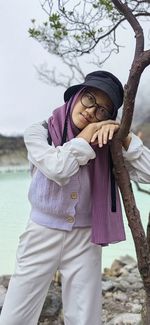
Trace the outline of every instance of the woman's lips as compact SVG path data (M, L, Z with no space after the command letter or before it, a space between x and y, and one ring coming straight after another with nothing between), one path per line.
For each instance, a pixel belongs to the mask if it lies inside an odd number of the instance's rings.
M89 119L86 117L81 113L79 114L82 116L83 120L89 123L90 123Z

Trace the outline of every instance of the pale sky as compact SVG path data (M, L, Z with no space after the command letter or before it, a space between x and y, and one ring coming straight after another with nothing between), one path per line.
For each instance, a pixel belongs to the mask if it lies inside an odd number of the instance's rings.
M29 37L28 30L31 25L31 19L36 18L41 22L44 15L38 0L9 0L5 1L3 0L0 4L1 19L0 20L0 41L1 45L0 58L0 87L1 91L0 102L0 133L7 134L23 134L25 128L35 122L49 117L53 109L63 103L63 88L47 85L39 80L36 72L34 66L42 64L45 60L51 68L55 65L55 59L50 56L42 47L39 43ZM134 38L133 34L124 29L120 33L120 42L127 47L121 49L120 55L114 55L101 69L107 70L117 75L124 85L127 79L133 54ZM139 92L144 100L148 103L149 99L150 67L143 73ZM87 65L87 73L97 69ZM146 24L145 26L146 33L148 29ZM149 46L150 48L150 39Z

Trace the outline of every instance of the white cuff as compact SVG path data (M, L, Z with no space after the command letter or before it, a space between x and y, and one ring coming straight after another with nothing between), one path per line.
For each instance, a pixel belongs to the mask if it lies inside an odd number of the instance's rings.
M79 164L79 165L83 165L87 164L87 163L90 159L94 159L96 156L95 152L86 140L82 138L74 138L68 142L66 142L63 146L64 150L68 150L74 155L77 160Z
M129 147L127 151L123 148L122 149L123 157L128 161L130 161L138 159L141 155L143 151L143 143L140 138L133 133L131 133L131 141Z

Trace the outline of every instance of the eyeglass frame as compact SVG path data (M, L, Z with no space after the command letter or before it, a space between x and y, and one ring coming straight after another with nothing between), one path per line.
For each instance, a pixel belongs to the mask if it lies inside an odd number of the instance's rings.
M95 97L90 91L86 90L85 91L82 95L80 99L82 105L86 108L90 108L95 107L96 109L95 114L94 114L97 120L99 121L99 118L97 118L96 113L98 110L98 108L101 112L101 113L105 115L106 111L107 112L107 116L108 118L112 118L113 114L113 112L111 113L109 113L107 108L101 105L100 105L96 102L96 98ZM82 99L88 92L92 98L93 96L94 102L95 103L90 106L86 106L82 101ZM104 111L100 110L103 109L104 109Z

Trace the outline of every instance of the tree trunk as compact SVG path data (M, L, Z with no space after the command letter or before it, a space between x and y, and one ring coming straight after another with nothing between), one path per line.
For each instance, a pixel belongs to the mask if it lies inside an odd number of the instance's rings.
M142 321L143 325L149 325L150 323L150 289L149 292L145 291L145 305L142 311Z
M116 136L112 142L111 150L114 166L114 170L116 179L121 193L128 222L134 241L136 252L138 264L138 268L142 278L146 296L144 315L144 325L150 325L150 255L149 244L146 237L141 221L140 214L137 208L128 172L126 169L122 155L122 145L118 140Z
M139 211L137 209L132 188L130 181L128 172L125 167L124 161L122 155L122 148L121 144L122 140L126 137L129 131L131 125L134 108L134 104L137 91L141 75L144 70L150 63L150 50L144 52L144 38L143 31L139 23L136 18L132 13L128 6L120 0L112 0L117 9L124 15L132 28L135 34L136 40L136 44L134 57L125 91L123 113L120 130L117 135L113 138L111 148L112 157L114 165L114 170L117 182L121 193L128 222L134 241L136 252L138 264L139 271L141 275L143 282L146 297L145 304L144 321L144 325L150 325L150 248L149 244L150 240L149 238L147 238L142 225ZM149 231L148 232L148 237L150 236Z

